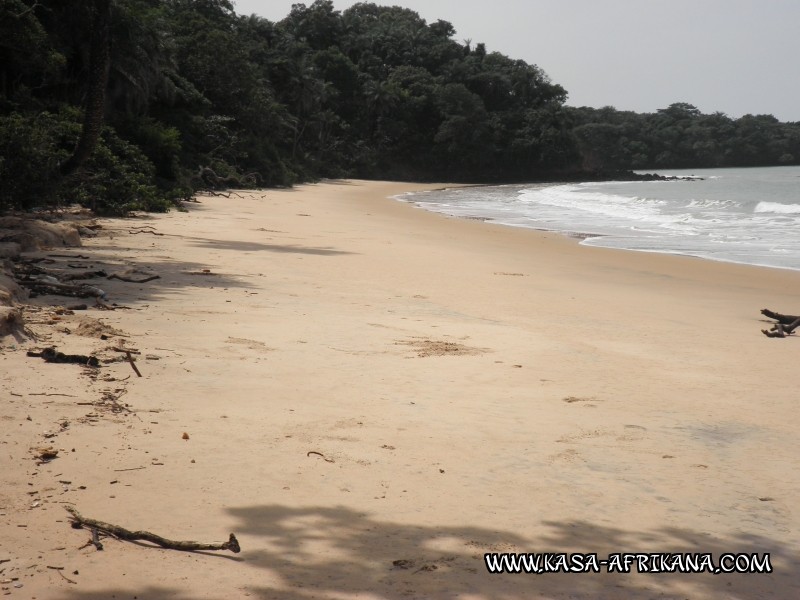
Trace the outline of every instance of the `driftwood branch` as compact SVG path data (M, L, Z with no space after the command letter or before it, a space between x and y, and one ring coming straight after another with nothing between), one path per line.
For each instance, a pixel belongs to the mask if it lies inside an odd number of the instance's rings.
M215 544L205 544L192 541L178 541L170 540L146 531L132 531L110 523L83 517L75 508L66 505L65 509L70 513L73 528L82 528L102 532L124 541L147 541L163 548L184 551L216 551L229 550L235 553L239 553L241 549L235 535L231 533L227 542Z
M26 356L33 357L39 357L50 363L69 363L78 364L91 367L99 367L99 361L97 357L84 355L72 354L67 354L57 351L55 347L44 348L41 352L28 351Z
M131 366L138 377L142 377L142 375L135 363L134 359L133 359L131 351L125 351L126 357Z
M764 335L771 338L784 338L788 335L792 335L797 328L800 327L800 316L779 314L768 309L762 309L762 314L777 321L769 330L765 329L761 330Z
M768 309L762 309L761 314L777 321L782 324L787 325L791 324L796 320L800 319L800 316L792 315L786 315L772 311Z

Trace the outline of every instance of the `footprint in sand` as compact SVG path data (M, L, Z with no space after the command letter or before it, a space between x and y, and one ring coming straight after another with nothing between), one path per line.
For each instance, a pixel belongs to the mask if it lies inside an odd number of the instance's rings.
M622 433L609 428L585 430L575 434L563 436L557 440L557 443L574 443L592 439L605 438L613 437L619 442L633 442L643 440L646 436L646 428L636 425L625 425Z
M557 443L572 443L583 440L597 438L612 436L615 434L609 430L592 429L594 430L585 430L576 434L563 436L557 440Z
M569 449L562 452L548 456L548 461L552 464L557 462L562 463L574 463L578 462L585 463L586 461L577 450Z

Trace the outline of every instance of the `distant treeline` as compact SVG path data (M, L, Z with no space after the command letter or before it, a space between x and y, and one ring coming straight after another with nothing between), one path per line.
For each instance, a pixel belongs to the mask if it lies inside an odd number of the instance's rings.
M784 124L769 116L747 116L734 120L722 114L704 115L688 104L675 104L654 114L565 107L567 93L536 66L487 50L483 44L454 40L454 26L441 20L429 24L412 10L361 3L339 13L330 0L294 5L288 17L276 23L256 16L237 16L231 1L219 0L0 0L0 209L23 208L78 202L109 214L139 209L164 211L176 200L191 196L197 189L231 186L285 186L326 177L497 182L602 176L624 169L800 164L800 123Z
M800 164L800 123L781 123L771 115L746 115L738 119L732 119L723 113L703 114L694 106L684 103L675 103L650 115L618 110L611 107L596 109L583 107L571 111L573 132L585 169L647 169L737 167L791 165Z

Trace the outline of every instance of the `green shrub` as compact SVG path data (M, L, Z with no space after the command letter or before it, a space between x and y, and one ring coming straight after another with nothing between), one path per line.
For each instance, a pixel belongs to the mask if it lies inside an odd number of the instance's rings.
M0 117L0 201L0 209L27 209L53 204L57 199L58 165L69 156L69 152L59 143L62 138L78 138L81 124L65 120L54 114L44 112L37 115L14 113Z
M178 187L162 191L156 184L156 167L137 146L124 140L110 127L106 127L91 156L77 173L65 179L60 176L59 165L69 157L81 133L81 112L73 107L65 107L57 113L43 112L36 114L14 113L0 117L0 210L33 208L77 203L103 214L123 215L135 210L165 212L174 204L170 199L184 197L188 190ZM162 145L175 147L175 133L169 130L161 130Z

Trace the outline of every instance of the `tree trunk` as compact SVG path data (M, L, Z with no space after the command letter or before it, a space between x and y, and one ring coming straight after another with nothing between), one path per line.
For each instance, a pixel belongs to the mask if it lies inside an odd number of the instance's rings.
M111 0L91 0L93 16L91 25L90 38L89 77L83 125L80 139L71 157L61 164L60 171L63 176L68 176L78 171L92 153L100 136L102 130L104 119L106 88L108 83L111 57L110 50Z

